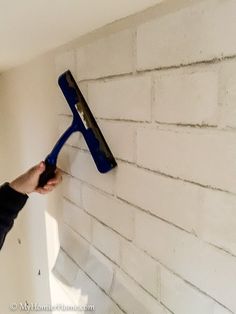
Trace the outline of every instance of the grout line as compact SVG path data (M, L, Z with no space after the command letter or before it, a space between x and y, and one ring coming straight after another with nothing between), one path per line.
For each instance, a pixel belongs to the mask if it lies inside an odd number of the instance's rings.
M157 219L164 222L169 225L196 238L197 239L217 249L222 251L226 254L231 256L235 258L236 256L230 251L206 240L205 239L198 236L194 233L185 229L178 225L155 214L148 210L130 202L117 195L112 194L106 191L100 189L86 182L79 179L83 184L84 185L96 190L98 192L110 198L112 197L116 200L120 201L136 209ZM133 241L124 236L114 229L98 219L96 216L94 216L90 213L83 207L82 209L96 220L105 226L109 228L114 232L118 234L124 238L129 241ZM64 198L73 204L78 207L79 205L75 203L68 198L64 196ZM145 170L147 169L141 168ZM74 179L78 180L77 178Z
M236 193L216 187L210 185L204 184L186 179L171 175L161 171L148 168L139 164L131 162L115 156L116 160L127 164L142 170L144 170L153 174L155 174L171 179L187 183L192 184L199 187L207 189L212 191L216 191L225 193L229 195L236 196ZM78 179L82 181L100 191L105 191L101 189L103 188L99 188L95 186L90 183L73 176L73 175L67 172L68 171L62 171L66 174L72 177L73 178ZM78 147L66 144L64 146L68 146L83 152L89 154L89 151ZM111 195L115 196L115 192L113 192Z
M234 55L230 55L222 57L217 57L206 60L203 60L186 63L181 63L176 65L164 66L156 67L148 69L149 68L143 69L139 69L135 72L136 76L145 74L146 73L156 72L160 71L184 68L188 68L200 66L204 66L215 64L219 64L225 61L232 60L236 59L236 54L232 54ZM126 76L128 77L133 76L133 72L128 72L126 73L110 75L99 77L88 79L80 80L79 83L86 82L93 82L111 79L120 78Z
M111 300L122 312L126 314L126 313L114 299L101 287L98 284L82 267L70 256L64 248L60 247L60 248L68 258L74 262L81 271L82 269L82 271L96 286Z
M132 240L128 238L124 235L123 235L116 230L114 229L113 228L102 221L97 217L92 214L84 208L82 208L77 204L69 199L68 197L64 196L63 197L64 199L75 206L82 210L96 221L103 225L104 226L108 228L118 235L120 236L129 242L132 242ZM108 194L109 196L111 195L109 194ZM71 227L70 227L71 229L73 228Z
M187 280L182 277L159 260L151 255L147 251L132 243L132 245L152 259L156 263L160 265L165 269L169 271L172 274L184 282L192 288L202 294L206 296L215 302L229 311L233 314L233 312L228 308L218 301L213 297L196 286ZM118 264L109 257L92 243L90 242L80 234L72 229L69 225L64 222L72 231L78 235L83 239L90 245L98 251L104 256L113 264L119 269L122 271L142 289L161 304L163 304L161 300L159 301L157 297L158 296L155 296L144 287L138 282ZM168 307L164 305L164 306L168 311L169 309ZM67 254L74 262L74 260L70 257L67 252ZM76 263L75 261L76 265L78 265L77 261ZM80 268L86 273L81 267ZM123 238L121 235L120 236Z
M126 274L129 279L135 282L136 285L143 290L149 295L153 298L160 304L161 304L160 300L158 300L158 297L154 295L142 285L133 277L127 272L115 261L114 261L103 252L97 247L92 243L90 242L80 234L72 229L69 225L65 223L65 225L75 233L85 240L88 244L96 250L111 262L115 268L114 269L114 274L113 272L114 278L113 277L112 279L112 283L109 290L111 291L112 289L112 284L114 284L113 279L114 279L115 282L115 273L117 269L121 271L125 274ZM85 270L80 267L76 261L74 262L87 274ZM102 290L104 289L102 288L97 284ZM166 308L166 307L164 304L163 306ZM68 254L67 255L72 259ZM62 249L64 250L63 247ZM88 276L90 277L89 274Z

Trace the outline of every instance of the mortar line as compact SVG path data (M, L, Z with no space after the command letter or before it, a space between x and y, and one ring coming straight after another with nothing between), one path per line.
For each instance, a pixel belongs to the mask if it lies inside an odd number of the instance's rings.
M156 72L160 71L185 68L189 68L193 67L202 66L204 67L208 65L217 64L223 63L225 61L232 60L236 59L236 54L226 56L222 57L216 57L205 60L200 60L187 63L181 63L174 65L154 67L152 68L138 69L137 67L136 75L134 76L142 75L146 73ZM118 78L126 76L128 77L132 77L133 76L133 72L128 72L119 74L106 75L101 77L97 77L89 79L84 79L79 81L80 83L85 82L92 82L112 79Z
M121 201L126 204L133 207L134 208L155 218L164 222L169 225L178 229L190 235L191 235L202 242L214 247L222 251L226 254L231 256L235 258L236 256L230 251L213 243L209 242L203 238L200 237L194 233L185 229L178 225L164 218L157 215L152 212L133 203L128 201L125 199L117 195L116 196L106 191L100 189L90 184L85 181L80 180L85 185L96 190L98 192L106 196L110 197L114 197L115 200ZM112 230L116 233L125 238L126 240L131 241L133 240L131 240L122 235L117 231L110 226L106 225L106 223L102 222L96 217L94 216L85 209L83 208L84 211L91 216L96 220ZM79 206L68 198L64 196L65 200L66 199L78 207Z
M74 260L73 257L70 256L64 248L60 247L60 248L69 259L73 261L82 272L97 286L111 301L125 314L127 314L128 313L124 311L120 306L111 296L111 295L106 292L103 288L99 286L97 282L80 266L77 261Z
M134 281L137 286L143 290L149 295L153 298L160 304L162 303L160 302L162 301L158 300L158 297L154 295L141 284L130 274L119 264L115 261L113 260L109 257L103 252L92 243L90 242L80 234L76 232L72 229L73 233L74 232L80 236L90 245L101 254L106 258L112 263L114 267L113 272L114 270L114 274L117 269L118 269L122 271L131 281ZM76 262L75 262L83 271L84 272L87 274L85 270ZM71 228L67 223L66 225L71 229ZM164 304L163 307L167 308L169 310ZM111 288L110 286L110 292L112 289ZM72 258L71 257L67 254L70 258ZM62 247L61 248L64 250ZM98 284L97 285L100 287ZM101 289L103 289L102 287Z
M115 233L123 238L129 242L132 242L132 239L127 238L125 235L123 235L112 227L108 225L92 214L84 208L80 208L79 205L74 202L65 196L62 197L70 203L76 206L76 207L81 209L82 210L96 221L106 227L111 230ZM78 232L76 231L75 231L76 233ZM70 228L72 228L71 226Z
M176 180L187 183L192 184L196 186L214 191L217 191L226 193L233 196L236 196L236 192L234 192L222 189L223 188L216 187L209 185L200 183L195 181L191 181L190 179L180 178L180 177L169 174L166 173L159 170L149 168L140 164L131 162L127 160L122 159L118 157L114 157L116 158L116 160L126 163L135 167L139 169L146 170L144 171L150 172L153 174L157 174L164 177ZM86 149L81 148L74 146L66 144L64 145L78 150L83 152L89 154L89 151ZM73 177L74 176L70 174L65 171L66 174L68 174Z
M196 286L187 280L182 277L177 273L161 262L161 261L154 257L145 250L141 248L134 243L132 241L132 245L142 252L144 253L158 264L162 266L165 269L184 282L195 290L196 290L201 294L205 295L206 296L221 306L229 311L233 314L234 314L232 311L213 297ZM153 295L147 290L139 283L117 263L109 258L106 254L99 249L92 243L91 243L85 238L80 234L74 231L70 226L66 224L71 230L80 236L93 247L97 250L103 255L111 262L120 269L130 278L134 281L144 290L155 299L159 302L157 303L162 303L162 299L158 300L158 298L157 297ZM122 234L120 236L123 238ZM168 309L169 311L168 307L164 306ZM76 261L75 263L78 265ZM71 258L68 254L67 255Z

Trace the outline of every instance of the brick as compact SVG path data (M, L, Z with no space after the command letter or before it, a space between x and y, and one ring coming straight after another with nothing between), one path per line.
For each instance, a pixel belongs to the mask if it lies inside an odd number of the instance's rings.
M236 196L228 193L221 192L217 191L206 190L206 193L203 194L202 203L201 207L201 203L198 209L197 220L195 231L198 236L206 241L226 250L230 252L235 255L236 253L236 219L235 215L236 201Z
M116 33L114 33L104 38L99 39L85 46L81 47L77 49L77 75L80 80L96 78L105 76L114 75L132 72L133 68L132 41L132 33L130 30L126 30Z
M89 247L90 249L89 243L85 240L78 234L74 232L71 228L64 224L63 224L60 231L60 240L61 246L64 250L80 267L84 268L87 262L89 254Z
M154 296L158 298L160 293L159 288L159 269L156 262L132 244L124 240L121 247L121 268Z
M66 145L63 149L62 153L59 156L59 160L58 164L63 170L72 175L78 179L84 181L97 187L109 193L114 193L114 186L116 174L116 169L108 173L104 174L99 173L93 160L90 153L82 151L70 146Z
M226 132L195 130L189 130L181 132L175 131L139 129L137 139L137 147L138 151L137 156L139 165L173 176L192 181L205 185L210 186L232 192L236 192L236 140L234 132Z
M84 237L88 240L91 240L91 233L92 229L91 222L91 216L88 215L85 211L66 200L64 198L63 203L63 218L65 223L71 227L74 231L78 233Z
M96 218L112 228L123 235L128 239L132 239L133 235L133 226L134 220L133 222L135 208L118 200L114 198L99 192L91 188L84 186L82 192L83 201L84 207L90 214L96 217Z
M230 127L235 128L236 126L236 118L235 120L236 112L236 63L234 59L233 61L229 61L225 62L222 63L220 69L220 97L219 101L221 105L221 111L220 126L223 127Z
M74 288L76 289L77 295L77 299L79 303L90 304L95 306L95 308L96 314L123 314L123 313L113 301L84 273L85 272L79 271L77 275L77 277L74 284Z
M64 251L60 248L55 264L53 269L53 273L55 274L59 274L63 275L63 277L69 284L73 284L73 283L76 278L78 270L78 266L66 255Z
M67 278L64 271L58 273L61 287L75 304L80 306L89 305L94 305L97 314L124 314L118 307L99 287L95 282L91 280L87 274L83 271L71 260L69 256L64 254L65 263L69 268L78 269L75 278L68 284ZM89 313L93 313L95 311L85 311Z
M89 243L85 240L78 234L77 234L67 226L64 225L62 237L62 246L65 251L95 282L102 288L107 291L110 289L112 283L113 273L113 266L111 262L104 256L95 249L89 245ZM69 269L68 271L70 276L74 278L75 271L74 268L71 268L72 273L71 275ZM62 266L59 265L58 269L62 269Z
M236 290L236 286L234 278L236 274L236 262L234 257L201 241L192 235L185 232L160 220L143 213L136 213L135 234L134 240L137 245L159 261L160 263L165 265L174 272L200 289L233 311L236 309L236 303L234 297Z
M227 193L200 187L193 184L169 178L122 162L119 165L119 170L117 176L117 195L121 198L139 207L151 212L157 216L170 222L190 232L193 232L203 239L236 255L236 221L234 213L236 206L236 197Z
M204 124L211 125L216 125L217 121L218 89L218 77L216 71L197 71L193 69L189 74L182 70L175 70L160 72L155 81L155 95L154 116L156 121L164 123L191 124L204 125Z
M191 184L186 183L182 181L168 178L134 166L123 163L119 163L119 170L117 174L117 195L131 203L151 212L156 215L177 225L186 230L191 231L196 221L196 216L200 205L201 195L199 188Z
M97 248L112 260L119 264L120 260L120 239L119 235L112 230L107 227L99 222L95 220L93 220L92 227L93 225L92 233L93 237L92 241L93 245Z
M151 80L150 76L142 75L143 76L114 79L103 82L93 82L88 84L88 98L90 106L95 116L100 118L129 120L140 121L149 121L151 112Z
M194 62L209 60L235 54L236 50L235 37L234 30L236 26L236 22L234 13L236 8L235 2L231 0L223 3L211 0L209 1L203 1L195 5L191 5L180 10L163 16L139 26L137 33L137 59L138 69L144 69L164 67L176 65L186 64Z
M115 157L132 162L135 157L135 145L136 133L136 129L133 125L126 122L121 122L115 121L115 122L100 120L99 123L102 133L103 133L110 148ZM122 141L120 140L122 137Z
M111 292L111 296L119 305L126 313L131 314L133 313L138 314L149 314L153 313L158 314L165 314L164 310L161 306L156 299L153 298L148 294L126 275L121 271L117 270L116 274L113 288Z
M81 195L81 186L82 186L81 182L74 178L68 175L64 175L63 177L62 186L62 190L63 196L67 198L79 206L82 206Z
M107 292L110 290L112 282L113 276L113 265L107 258L92 247L90 247L90 253L86 264L84 268L84 270L99 286Z
M203 314L207 314L212 313L214 304L213 300L197 290L175 275L169 271L162 267L161 270L161 302L176 314L199 314L199 313Z
M215 302L215 306L214 309L213 314L231 314L233 313L222 306L216 303Z

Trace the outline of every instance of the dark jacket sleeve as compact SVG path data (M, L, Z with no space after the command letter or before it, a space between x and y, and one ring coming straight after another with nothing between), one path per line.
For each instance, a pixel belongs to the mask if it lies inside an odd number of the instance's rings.
M0 249L2 248L5 238L7 234L12 227L14 223L14 220L17 216L20 210L22 209L26 202L28 197L26 194L23 194L18 192L9 186L9 183L6 183L1 186L0 187Z

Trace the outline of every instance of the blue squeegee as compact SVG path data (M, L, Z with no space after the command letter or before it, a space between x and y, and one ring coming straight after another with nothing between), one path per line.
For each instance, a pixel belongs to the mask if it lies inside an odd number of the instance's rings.
M46 157L45 161L46 169L41 175L39 179L38 187L42 187L46 184L48 180L54 177L55 173L58 155L61 149L67 140L73 133L78 131L82 133L98 170L100 173L105 173L117 166L117 164L97 124L93 115L90 110L88 105L74 79L70 71L69 70L59 76L58 83L68 103L73 114L73 119L71 125L58 140L50 154Z

